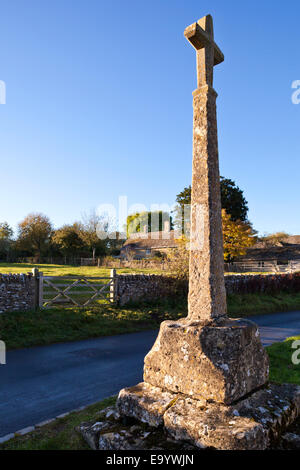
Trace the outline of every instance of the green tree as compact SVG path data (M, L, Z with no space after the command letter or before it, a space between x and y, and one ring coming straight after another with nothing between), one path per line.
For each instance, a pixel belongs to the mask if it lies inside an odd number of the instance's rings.
M28 251L36 256L39 263L42 254L44 254L49 248L52 234L53 230L52 225L48 217L40 213L32 213L26 216L24 220L18 224L18 230L17 247L23 250Z
M221 176L220 179L221 199L222 209L226 209L226 213L230 215L233 221L240 221L245 222L247 221L248 207L248 203L243 194L243 191L237 186L235 182L230 179L225 178Z
M169 222L171 231L173 228L173 222L172 218L168 212L162 211L155 211L151 212L145 211L142 212L131 214L127 216L127 237L129 237L131 233L142 232L142 227L147 226L148 232L152 232L161 231L164 229L164 223Z
M5 255L7 259L8 258L10 250L12 246L13 242L13 229L9 226L7 222L2 222L4 223L0 223L0 253Z
M117 231L112 231L112 234L108 233L108 237L106 241L106 245L107 255L116 256L120 254L120 251L124 243L124 241L123 234Z
M247 222L248 207L248 203L245 198L241 189L237 186L235 182L230 179L221 176L220 179L221 201L222 209L225 209L233 221L239 220L243 222ZM176 198L177 206L175 210L175 222L177 226L183 226L184 222L184 217L188 218L185 223L189 223L189 210L184 212L184 207L191 205L191 186L188 186L179 193Z
M56 245L60 251L64 256L75 256L81 252L84 248L84 244L81 237L80 228L80 224L76 223L72 225L65 225L58 229L53 233L52 239L52 243Z

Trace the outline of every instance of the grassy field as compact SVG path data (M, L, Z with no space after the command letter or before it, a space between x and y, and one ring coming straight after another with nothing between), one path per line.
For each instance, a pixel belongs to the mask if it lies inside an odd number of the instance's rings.
M96 276L100 277L109 276L110 272L109 268L85 266L57 265L44 264L12 263L0 263L0 273L8 274L9 273L25 273L32 272L32 269L36 267L43 272L45 276L66 276L70 275L79 276ZM130 273L134 272L139 273L147 273L160 274L163 272L158 270L152 269L138 269L122 268L118 268L117 271L119 273Z
M8 274L9 273L24 273L31 272L33 268L37 267L41 271L47 276L65 276L69 275L94 276L109 276L110 268L83 266L60 265L50 264L40 264L18 263L6 263L0 262L0 273ZM117 273L143 273L166 274L166 271L162 271L158 269L134 268L135 269L127 268L117 268ZM270 274L272 273L250 272L245 274ZM235 272L233 273L225 273L225 275L236 275L240 274Z
M88 407L81 411L72 413L65 417L57 420L24 436L20 436L0 445L0 450L89 450L88 446L81 436L75 431L75 427L85 421L95 422L97 418L97 413L104 408L115 403L115 397L111 397L96 404ZM293 341L300 338L300 336L296 338L290 338L282 343L276 343L267 348L270 359L270 380L279 383L294 383L300 385L300 365L293 365L291 359L292 354L294 350L291 347Z

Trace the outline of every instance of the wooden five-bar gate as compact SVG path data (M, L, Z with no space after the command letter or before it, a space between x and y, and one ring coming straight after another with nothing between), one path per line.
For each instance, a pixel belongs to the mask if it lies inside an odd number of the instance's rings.
M115 303L116 299L115 293L116 291L116 270L112 269L109 276L103 277L73 276L45 276L35 268L33 271L34 276L36 279L36 305L40 308L50 308L56 306L74 306L84 308L93 304L104 303L110 304Z

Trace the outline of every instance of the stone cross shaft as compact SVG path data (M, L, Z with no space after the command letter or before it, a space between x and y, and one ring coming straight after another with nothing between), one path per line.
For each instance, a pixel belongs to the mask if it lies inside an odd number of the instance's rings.
M196 50L197 58L197 68L198 88L193 94L193 106L194 110L193 127L193 159L192 182L191 216L190 255L189 282L189 319L206 323L212 323L220 317L225 317L227 312L224 273L223 242L221 208L219 165L216 108L216 100L217 94L212 87L213 83L213 67L224 60L224 56L214 41L212 16L208 15L185 29L184 35Z

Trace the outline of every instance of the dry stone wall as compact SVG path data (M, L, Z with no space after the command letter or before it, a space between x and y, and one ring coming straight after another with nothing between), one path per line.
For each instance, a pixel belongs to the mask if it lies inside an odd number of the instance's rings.
M183 281L167 276L147 274L133 274L131 275L117 275L116 280L116 290L115 292L117 301L121 306L131 302L144 301L149 301L161 298L175 296L187 296L188 290L188 285L187 281Z
M168 276L149 274L130 274L122 275L116 275L115 298L121 306L132 302L145 301L149 302L168 297L183 297L187 296L188 290L188 280L179 280ZM300 273L293 274L255 275L225 275L225 285L227 294L238 293L238 294L251 293L258 293L275 294L281 292L300 292Z
M27 310L34 308L35 294L35 280L32 275L18 274L8 274L10 275L0 274L0 313L16 311Z

